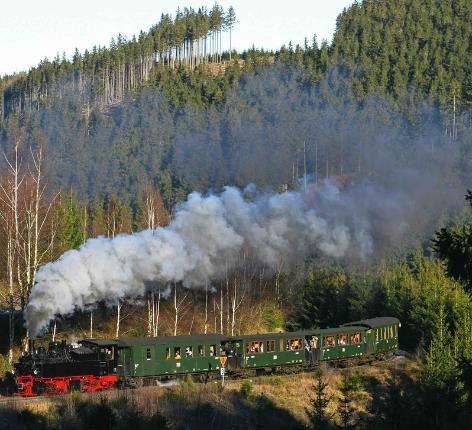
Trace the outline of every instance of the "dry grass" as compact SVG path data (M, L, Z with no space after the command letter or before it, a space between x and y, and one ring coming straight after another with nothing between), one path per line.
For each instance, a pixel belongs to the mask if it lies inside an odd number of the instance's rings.
M206 384L195 384L189 381L167 387L146 387L134 390L114 391L98 394L74 394L57 399L42 399L38 402L28 403L12 400L7 408L16 410L27 409L34 413L47 417L48 422L56 422L58 416L68 416L73 418L77 411L76 407L78 402L97 404L104 399L117 410L122 404L124 409L137 410L142 417L151 417L161 413L167 418L172 428L214 428L232 423L231 428L244 428L242 421L247 428L251 428L257 420L262 408L265 417L268 411L273 411L275 424L272 428L284 428L281 423L285 419L290 421L292 428L300 428L308 423L306 411L313 397L315 377L314 372L289 375L260 377L252 379L253 391L247 400L239 395L242 380L227 381L222 390L219 381ZM369 418L368 409L373 397L382 392L394 378L409 380L416 379L419 369L417 363L406 360L396 360L347 370L351 372L357 371L361 376L363 387L351 393L352 405L357 416L361 418ZM325 369L323 377L328 386L327 393L332 399L328 408L328 412L336 422L339 405L338 401L342 395L340 390L345 370ZM261 406L260 399L268 399L269 403ZM196 427L188 427L189 422L196 423ZM211 427L204 426L211 422Z
M387 362L378 363L372 366L364 366L352 369L324 369L323 376L324 380L328 385L326 392L331 401L328 407L328 415L336 416L338 405L338 400L343 396L340 389L344 372L358 371L364 378L366 389L351 393L352 405L359 415L364 417L369 416L367 409L377 390L385 388L392 380L392 375L396 374L400 378L405 376L416 379L419 371L418 363L405 360L395 360ZM278 407L288 410L301 422L307 423L306 409L310 407L310 402L313 397L315 377L314 372L282 376L265 376L253 379L254 395L264 395L271 399ZM238 392L242 381L228 381L227 389Z

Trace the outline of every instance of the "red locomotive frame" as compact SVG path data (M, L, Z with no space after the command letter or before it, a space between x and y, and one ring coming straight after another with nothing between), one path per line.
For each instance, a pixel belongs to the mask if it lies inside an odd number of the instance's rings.
M17 376L18 391L13 395L23 397L35 397L40 395L51 396L62 395L70 392L72 387L79 392L95 392L114 388L118 381L117 375L107 375L103 376L87 375L74 376L54 377L35 377L31 375L25 376ZM41 394L34 389L39 387Z

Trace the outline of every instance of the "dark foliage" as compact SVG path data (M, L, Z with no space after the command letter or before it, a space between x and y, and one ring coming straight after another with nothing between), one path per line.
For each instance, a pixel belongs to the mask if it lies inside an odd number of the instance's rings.
M18 410L2 407L0 410L0 427L3 430L28 430L32 429L39 430L45 430L49 428L46 417L41 414L35 413L27 409Z
M449 275L461 281L466 285L468 290L472 292L472 219L470 218L463 224L457 224L442 228L436 233L436 237L433 241L433 247L439 258L445 262ZM472 208L472 194L469 189L466 198Z

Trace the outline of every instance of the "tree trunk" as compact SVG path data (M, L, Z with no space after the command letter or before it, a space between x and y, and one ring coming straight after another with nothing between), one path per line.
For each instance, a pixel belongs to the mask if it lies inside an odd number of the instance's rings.
M122 302L121 304L119 300L118 302L117 307L117 312L116 327L115 338L119 338L120 325L121 319L121 314Z
M224 334L223 322L224 312L223 290L223 286L221 282L220 285L220 333L223 334Z
M176 336L177 334L178 329L179 313L179 307L177 303L177 286L175 283L174 290L174 309L175 313L174 322L174 326L173 335Z
M91 311L90 314L90 338L93 339L93 311Z
M56 334L57 325L57 321L55 319L54 322L52 337L52 341L55 342Z
M161 292L160 287L159 286L158 293L157 308L155 313L156 317L155 320L154 329L153 334L155 338L158 334L159 321L160 311Z
M205 286L205 310L204 329L204 334L207 334L208 324L208 281Z

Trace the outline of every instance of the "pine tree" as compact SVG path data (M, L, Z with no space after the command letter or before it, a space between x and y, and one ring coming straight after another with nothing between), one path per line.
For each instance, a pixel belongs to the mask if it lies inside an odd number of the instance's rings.
M465 283L469 291L472 291L472 217L471 217L463 224L457 224L445 227L436 233L436 237L433 241L433 247L439 258L445 262L449 275ZM472 208L472 193L469 189L466 196L466 200Z
M323 378L323 373L320 368L315 374L315 383L312 387L314 391L314 397L310 400L311 408L306 410L312 428L318 430L326 429L330 427L329 425L330 417L327 413L327 408L331 400L332 396L328 396L326 392L328 385Z
M82 212L78 201L74 194L71 192L63 204L63 213L58 234L61 242L62 247L66 250L71 249L77 249L83 242L83 231L84 229Z
M340 428L348 429L353 428L357 425L357 421L354 417L355 410L352 406L352 401L350 395L351 393L349 381L349 375L347 371L342 373L342 381L340 389L342 396L339 400L339 404L338 411L340 422Z
M457 367L453 352L453 339L446 321L445 303L441 301L437 310L437 317L429 347L426 352L426 358L423 368L423 373L422 378L424 410L425 417L429 417L434 428L446 428L447 423L453 425L454 418L458 416L457 411L461 406L459 388L457 385Z
M230 43L229 50L230 48L230 62L232 59L232 30L237 21L236 20L236 14L234 8L230 6L226 15L225 20L225 27L229 29Z

